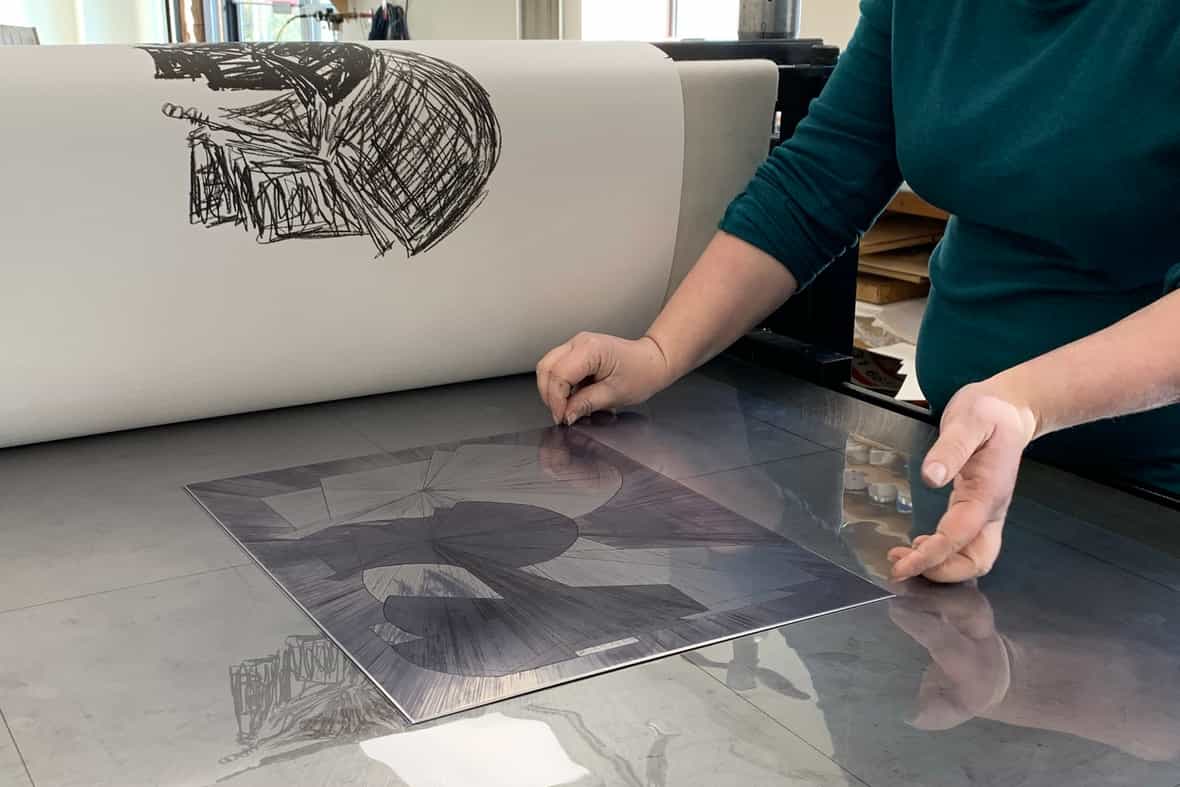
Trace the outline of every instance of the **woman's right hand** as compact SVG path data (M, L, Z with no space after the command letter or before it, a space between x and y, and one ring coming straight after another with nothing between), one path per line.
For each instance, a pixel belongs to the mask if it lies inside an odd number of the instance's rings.
M644 337L633 341L602 334L582 333L548 353L537 366L537 382L541 396L556 422L570 424L594 412L639 404L726 348L788 298L798 286L792 273L767 253L735 237L720 231L676 290Z
M580 333L572 339L548 352L537 365L537 385L542 399L551 412L555 423L570 424L597 411L609 410L641 403L671 383L672 377L667 359L655 340L647 336L632 341L604 334Z

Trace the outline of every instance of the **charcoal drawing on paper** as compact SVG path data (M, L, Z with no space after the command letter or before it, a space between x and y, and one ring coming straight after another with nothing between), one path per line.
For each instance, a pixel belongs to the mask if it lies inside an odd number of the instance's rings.
M554 428L279 470L190 485L189 491L414 722L424 720L589 675L884 597L880 589L577 431Z
M188 123L190 222L208 227L231 224L251 230L263 244L291 239L368 236L381 256L399 244L410 257L428 250L453 233L482 202L501 150L501 128L487 91L470 73L447 61L406 50L378 49L356 44L291 43L142 46L154 58L156 79L202 81L211 91L253 91L272 94L255 104L213 112L169 102L163 106L164 115Z

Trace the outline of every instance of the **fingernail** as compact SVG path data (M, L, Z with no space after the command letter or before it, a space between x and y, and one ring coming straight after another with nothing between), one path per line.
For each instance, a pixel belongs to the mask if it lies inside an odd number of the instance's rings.
M936 486L940 486L945 483L947 475L947 468L940 463L935 462L930 464L926 467L926 473L928 480Z
M552 418L555 425L557 425L561 423L561 418L555 413L551 413Z
M571 426L577 421L577 417L575 413L571 413L566 416L565 422L567 426Z

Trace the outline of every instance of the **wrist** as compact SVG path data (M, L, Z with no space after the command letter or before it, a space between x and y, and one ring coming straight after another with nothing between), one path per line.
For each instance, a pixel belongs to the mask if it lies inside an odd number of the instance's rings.
M662 342L651 333L647 333L640 337L638 342L647 345L653 356L653 367L657 370L653 383L656 390L661 390L672 384L680 376L674 372L671 362Z
M1017 366L993 376L983 383L1000 398L1016 409L1024 426L1027 439L1029 443L1052 430L1047 428L1044 413L1044 403L1038 393L1038 387L1029 379L1028 370L1021 366Z

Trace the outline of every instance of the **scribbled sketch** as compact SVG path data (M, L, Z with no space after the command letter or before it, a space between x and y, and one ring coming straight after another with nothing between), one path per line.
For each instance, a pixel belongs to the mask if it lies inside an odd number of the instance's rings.
M190 485L189 491L285 589L413 721L421 721L565 681L885 597L877 587L595 441L583 432L556 428L330 462Z
M229 668L229 682L237 725L237 742L243 748L221 761L229 764L261 755L271 762L277 759L294 759L329 745L335 746L401 730L405 723L397 712L330 640L322 636L297 635L288 637L282 648L273 654L243 661Z
M141 47L154 58L156 79L204 81L211 91L263 91L276 94L252 105L209 111L173 103L164 104L164 115L190 124L190 222L208 227L231 224L251 230L263 244L297 238L370 237L380 257L399 244L409 257L429 250L458 228L483 200L501 151L501 128L486 89L464 69L443 60L410 51L349 44L300 43L232 44Z
M235 750L218 761L227 770L215 781L229 784L258 770L319 755L328 750L403 731L407 727L403 717L331 640L321 635L288 635L276 651L229 666L229 692L236 721Z
M217 781L227 784L250 770L313 755L325 750L405 731L406 724L393 706L344 655L330 639L315 635L290 635L277 652L242 661L229 667L229 685L237 728L235 737L240 749L219 761L235 769ZM520 707L526 717L539 718L551 726L560 718L569 734L582 740L587 747L613 774L617 783L635 787L667 785L667 745L678 734L664 729L662 722L646 722L654 737L647 754L641 758L647 769L642 780L631 763L598 734L578 710L532 702Z

